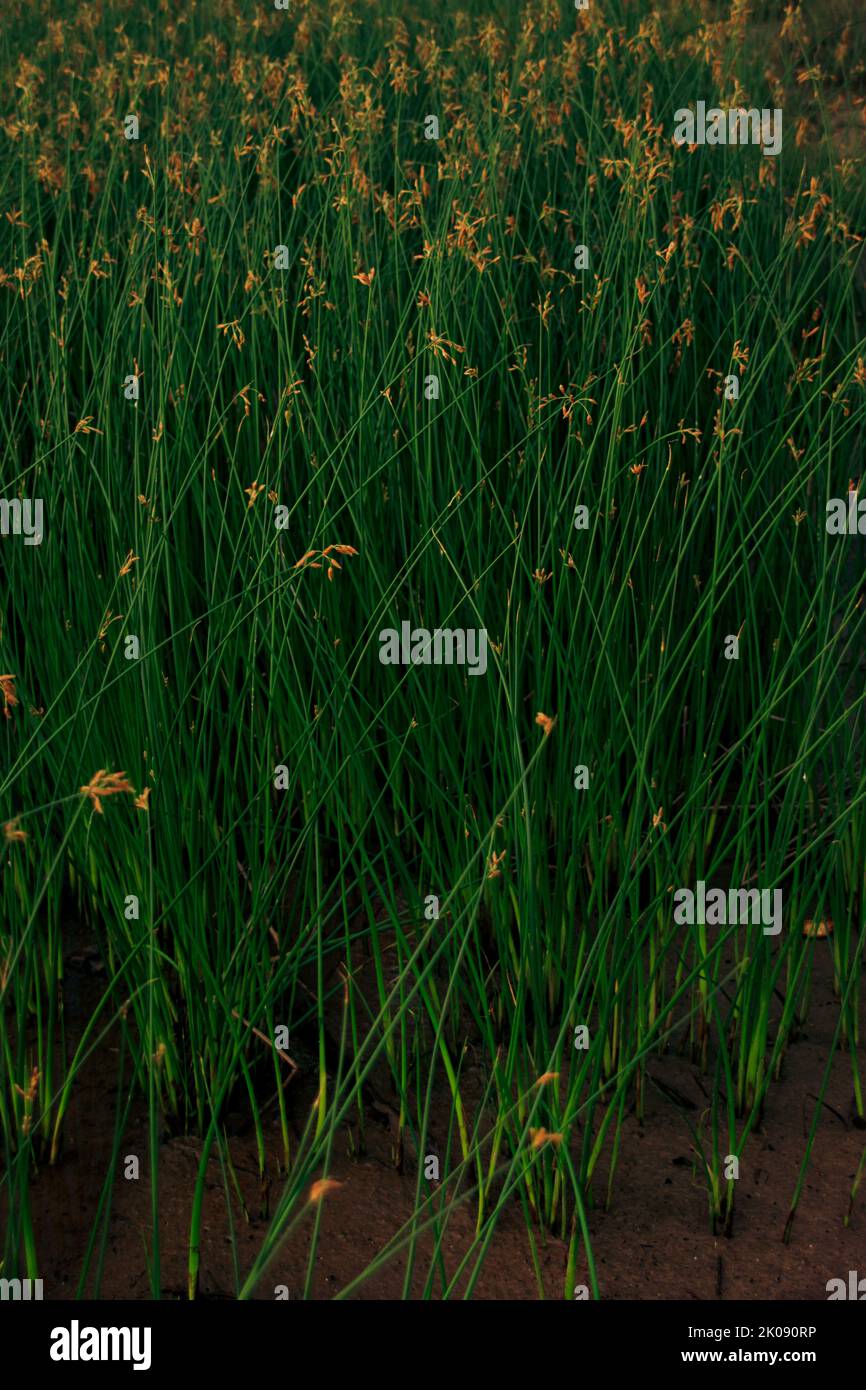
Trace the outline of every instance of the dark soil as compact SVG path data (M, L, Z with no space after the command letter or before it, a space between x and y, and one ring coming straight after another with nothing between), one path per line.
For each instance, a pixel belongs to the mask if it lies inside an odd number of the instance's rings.
M709 1084L696 1066L672 1053L651 1060L649 1072L665 1089L648 1084L644 1123L629 1114L624 1123L610 1209L605 1211L610 1145L596 1170L590 1226L601 1296L608 1299L826 1299L826 1281L866 1267L866 1188L862 1190L847 1229L843 1224L866 1134L851 1123L851 1058L842 1050L835 1056L811 1161L788 1245L782 1238L838 1014L828 942L816 943L808 1029L788 1048L780 1081L771 1086L760 1126L749 1139L741 1165L732 1237L713 1236L705 1186L697 1169L683 1102L694 1125L706 1107ZM75 1085L60 1162L42 1168L32 1183L32 1207L46 1300L73 1298L111 1155L117 1095L117 1041L94 1052ZM368 1108L365 1155L357 1157L357 1129L335 1148L330 1175L345 1184L324 1201L310 1297L331 1298L360 1274L413 1212L416 1183L416 1155L407 1153L404 1173L396 1171L389 1105L373 1098ZM151 1298L146 1255L152 1240L145 1108L137 1102L120 1149L99 1298ZM164 1297L185 1297L190 1207L201 1145L193 1138L173 1137L161 1143L159 1170L160 1254ZM269 1223L262 1211L267 1200L272 1212L280 1193L280 1135L274 1106L267 1112L269 1194L260 1188L254 1136L239 1118L229 1144L247 1212L232 1193L232 1215L241 1277L250 1266ZM541 1296L521 1207L515 1201L501 1218L471 1296L486 1299L535 1299ZM235 1284L223 1175L217 1158L211 1159L202 1232L200 1297L234 1298ZM313 1214L310 1208L260 1283L256 1297L272 1300L276 1285L287 1285L290 1298L303 1298ZM567 1244L533 1227L545 1298L563 1297ZM474 1235L475 1208L468 1202L450 1216L442 1250L448 1278L452 1278ZM67 959L65 992L85 1011L104 982L93 976L94 962L79 946ZM405 1256L397 1256L349 1296L365 1299L400 1298L404 1292ZM430 1241L419 1241L410 1288L414 1298L422 1294L430 1268ZM303 1072L292 1085L296 1122L303 1124L315 1087ZM123 1179L123 1157L138 1154L141 1172L138 1182ZM589 1283L582 1254L577 1279ZM442 1297L442 1279L437 1277L431 1296ZM457 1286L457 1297L466 1287L467 1272Z

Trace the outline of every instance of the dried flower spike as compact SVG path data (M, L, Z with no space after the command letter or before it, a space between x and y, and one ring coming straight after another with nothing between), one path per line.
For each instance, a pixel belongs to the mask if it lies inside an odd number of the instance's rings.
M89 783L79 788L81 794L90 797L96 813L103 814L101 798L107 796L124 792L135 794L135 789L126 779L125 772L110 773L101 768L91 779Z
M331 1192L343 1186L342 1182L332 1179L319 1179L311 1185L308 1199L310 1203L317 1204L327 1195Z

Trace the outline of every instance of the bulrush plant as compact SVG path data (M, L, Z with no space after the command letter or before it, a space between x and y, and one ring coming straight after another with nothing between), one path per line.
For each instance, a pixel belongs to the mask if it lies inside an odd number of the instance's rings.
M601 1295L592 1244L622 1194L620 1162L639 1126L670 1104L689 1135L713 1230L736 1236L734 1156L745 1170L770 1091L814 1015L817 963L833 962L833 1035L790 1193L790 1237L833 1072L849 1077L855 1123L865 1119L861 1057L866 774L858 750L866 621L854 534L827 529L827 501L857 494L865 405L863 160L838 151L830 134L840 98L857 99L866 32L809 62L809 15L776 19L765 47L747 42L742 6L551 6L536 0L497 14L428 7L398 18L379 3L217 4L203 29L125 0L64 12L7 0L0 133L8 175L0 195L0 438L9 534L0 536L2 914L0 944L3 1277L40 1278L49 1237L32 1197L44 1164L62 1165L67 1118L95 1057L117 1048L104 1184L94 1192L74 1287L101 1296L135 1113L148 1225L141 1274L153 1299L175 1287L165 1246L165 1145L183 1136L194 1153L182 1258L185 1295L203 1292L213 1174L224 1189L233 1297L267 1296L293 1232L309 1235L298 1294L321 1294L315 1258L332 1220L352 1221L352 1165L385 1115L389 1158L411 1200L411 1214L338 1291L351 1298L387 1266L400 1266L404 1297L472 1297L504 1220L521 1219L538 1296ZM783 112L785 138L774 158L752 142L678 143L673 126L691 91L716 110ZM71 923L104 967L86 1001L69 983ZM694 1115L663 1070L672 1059L692 1064L706 1096ZM12 502L27 495L45 506L40 544L21 543ZM539 1252L549 1231L566 1242L567 1263L552 1287ZM257 1198L243 1197L235 1129L246 1128ZM710 912L709 890L747 896L749 914ZM243 1254L235 1223L265 1218L255 1255ZM835 921L833 935L802 934L818 917ZM675 894L708 888L682 916Z

